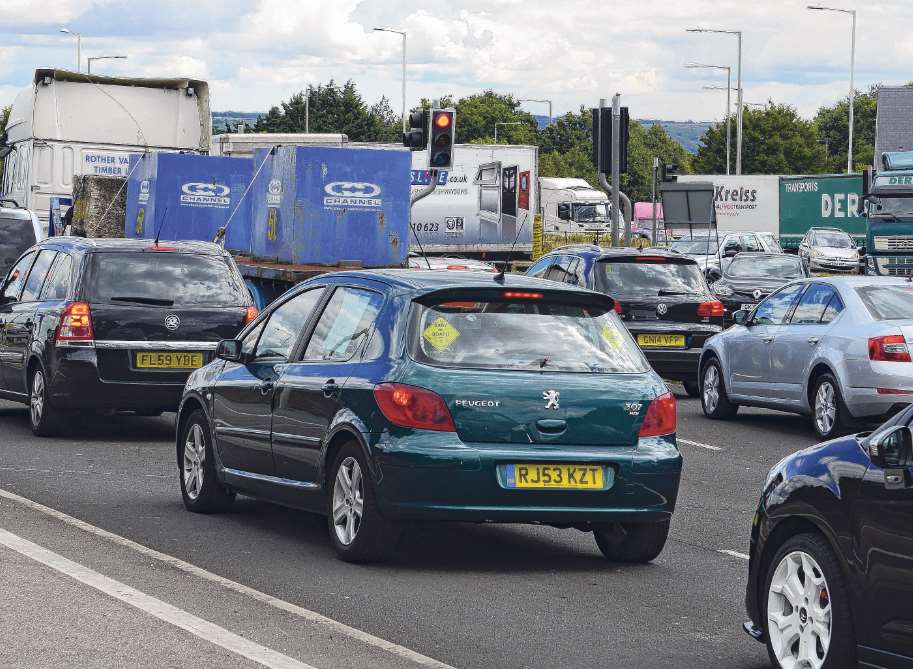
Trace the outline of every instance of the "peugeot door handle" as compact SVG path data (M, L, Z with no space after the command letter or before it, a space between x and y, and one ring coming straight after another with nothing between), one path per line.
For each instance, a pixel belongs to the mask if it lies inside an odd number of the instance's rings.
M809 337L807 340L809 344L814 345L816 345L820 340L820 338L816 337Z
M340 392L340 387L333 379L329 379L322 387L323 395L328 398L332 397Z
M274 388L274 382L270 381L265 381L259 385L259 389L261 394L265 396L269 394Z

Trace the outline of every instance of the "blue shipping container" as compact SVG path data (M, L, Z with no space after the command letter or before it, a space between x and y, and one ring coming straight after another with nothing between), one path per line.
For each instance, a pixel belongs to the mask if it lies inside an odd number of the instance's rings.
M307 146L277 148L273 154L267 149L258 150L253 161L254 172L262 166L251 193L251 212L250 239L239 248L235 247L231 224L226 248L260 260L293 264L337 266L352 265L367 267L397 266L405 262L409 249L410 175L411 152L386 149L345 148Z
M250 253L250 249L244 247L250 238L247 229L250 223L250 193L241 201L241 197L253 176L252 159L217 157L162 152L130 155L131 175L128 182L125 229L125 236L129 238L155 238L158 233L161 240L194 240L211 241L219 228L224 225L233 211L237 208L226 238L226 248L234 248L243 253Z

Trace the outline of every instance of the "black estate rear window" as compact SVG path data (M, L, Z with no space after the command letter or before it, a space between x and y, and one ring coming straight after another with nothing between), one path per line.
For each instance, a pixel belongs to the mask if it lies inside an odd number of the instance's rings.
M597 289L610 295L643 295L702 294L706 292L705 282L700 269L695 262L670 261L664 258L658 257L656 259L648 258L626 259L618 260L613 259L596 262L596 283Z
M243 306L250 302L246 288L224 257L166 252L105 252L92 254L84 294L87 301L113 303L184 307L194 306L205 307Z

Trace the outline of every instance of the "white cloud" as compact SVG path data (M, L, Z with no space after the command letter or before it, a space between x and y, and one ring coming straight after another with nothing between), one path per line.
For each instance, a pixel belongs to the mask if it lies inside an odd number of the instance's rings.
M0 26L5 22L27 23L45 25L58 25L62 26L80 16L95 6L108 4L113 0L4 0L0 5Z

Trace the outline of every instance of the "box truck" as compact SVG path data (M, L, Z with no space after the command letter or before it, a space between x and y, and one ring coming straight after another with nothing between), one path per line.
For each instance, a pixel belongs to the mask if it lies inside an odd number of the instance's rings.
M129 154L141 151L176 151L204 153L209 151L211 132L208 84L204 81L182 78L141 79L100 76L55 69L36 69L31 85L14 99L6 130L0 138L0 156L4 156L4 172L0 181L0 197L14 200L19 206L35 211L46 230L52 198L71 198L75 175L128 176Z

